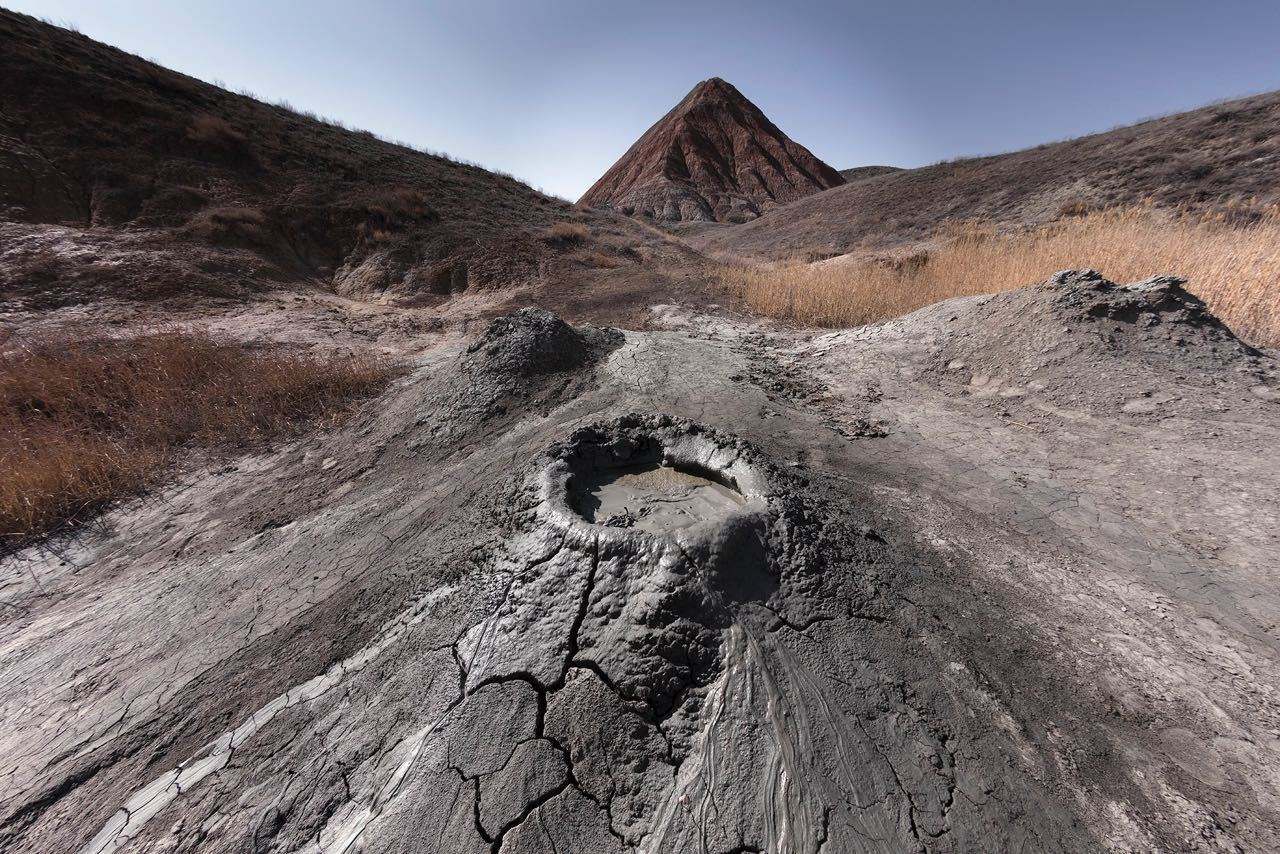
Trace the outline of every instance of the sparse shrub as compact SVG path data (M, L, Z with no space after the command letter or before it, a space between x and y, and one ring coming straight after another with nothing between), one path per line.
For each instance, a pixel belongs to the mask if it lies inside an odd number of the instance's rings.
M1177 155L1162 165L1161 173L1166 180L1188 185L1192 185L1202 180L1214 172L1214 164L1197 155L1189 153Z
M577 245L586 241L590 235L590 229L582 223L567 221L561 221L555 223L546 229L543 236L545 242L561 246Z
M398 231L413 223L437 220L439 215L430 207L424 194L414 189L401 187L384 190L365 204L366 221L357 228L360 236L372 242L385 241Z
M263 237L267 220L264 212L252 208L226 206L206 209L197 213L187 224L188 234L209 242L245 241L258 243Z
M592 267L603 269L613 269L622 266L623 262L618 258L601 251L589 251L576 256L584 263Z
M609 235L600 240L601 245L614 254L619 262L637 262L643 259L639 249L639 244L628 236L624 235Z
M794 262L772 266L724 265L715 274L721 283L762 314L819 326L840 327L882 321L945 299L1010 290L1044 280L1059 269L1093 267L1115 281L1128 282L1166 273L1185 276L1191 289L1241 337L1259 346L1280 346L1280 302L1274 289L1280 278L1280 209L1244 207L1252 215L1246 220L1225 213L1208 216L1173 215L1142 207L1096 211L1026 232L1000 233L993 224L969 223L955 225L939 236L940 247L898 259L872 256L813 264Z
M805 263L811 263L826 260L840 254L830 251L819 251L815 250L804 253L801 259L797 259Z
M219 116L205 113L195 115L187 131L187 139L197 143L229 147L236 147L244 145L247 141L246 136L234 127L225 119Z
M148 225L179 225L186 221L190 215L211 203L208 194L195 187L177 185L160 189L142 202L139 222Z
M229 229L259 227L265 223L265 216L260 210L241 207L221 207L212 209L207 213L210 221L224 228Z
M1090 212L1091 208L1089 204L1080 200L1065 202L1060 206L1058 213L1059 217L1081 217L1086 215Z
M288 432L307 420L335 418L348 409L351 400L379 391L395 372L391 363L371 355L350 354L319 356L276 351L258 351L196 331L165 331L127 340L95 335L74 339L47 337L0 356L0 552L20 547L37 537L86 520L116 498L137 493L157 481L184 446L246 446Z

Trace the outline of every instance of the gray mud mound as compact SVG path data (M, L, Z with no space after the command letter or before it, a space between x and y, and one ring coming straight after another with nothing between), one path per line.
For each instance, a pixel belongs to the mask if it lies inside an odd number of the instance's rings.
M1156 518L1133 540L1112 504L1154 503L1116 479L1085 495L1079 480L993 481L1010 443L981 408L958 420L953 396L893 377L936 352L933 327L870 347L852 330L819 340L844 387L820 407L776 392L768 342L724 335L575 328L544 312L521 311L425 363L344 427L218 471L197 473L157 500L123 508L63 553L28 551L1 562L0 707L7 787L0 797L0 850L19 852L623 852L627 854L1218 848L1250 836L1273 841L1267 742L1228 689L1195 675L1214 647L1169 648L1162 620L1182 595L1171 581L1149 623L1123 622L1142 601L1140 583L1107 575L1112 564L1149 569L1154 548L1170 556L1167 577L1196 589L1233 583L1220 564L1198 564L1168 543ZM1105 671L1097 641L1114 625L1160 652ZM850 413L872 406L894 429L869 436L837 428ZM1186 712L1176 682L1185 677L1219 712ZM1264 565L1268 547L1244 527L1243 563ZM801 388L823 389L822 377L784 364ZM1138 694L1150 682L1167 701Z
M442 409L439 428L451 434L486 421L502 424L501 416L528 407L544 409L556 401L579 394L589 381L589 367L622 343L622 334L615 329L586 327L574 328L550 312L541 309L527 308L493 320L482 335L470 345L453 370L446 373L445 382L452 382L453 393Z
M484 366L484 370L498 376L513 378L528 377L581 367L599 346L602 334L591 330L577 330L550 312L540 309L528 308L492 321L483 336L467 349Z
M901 558L833 508L809 496L812 490L737 438L666 416L631 416L579 430L540 459L527 489L530 511L491 570L499 592L493 614L463 633L456 645L459 693L407 775L395 778L399 808L448 821L444 841L433 824L406 837L404 819L378 815L362 833L375 849L546 851L738 851L907 850L953 834L954 844L1025 844L1028 828L993 826L1010 802L1036 814L1034 832L1048 848L1070 849L1077 838L1070 811L1053 804L1034 780L1008 779L1001 760L957 770L957 743L983 755L994 746L981 741L963 706L937 695L938 708L924 714L882 717L906 662L895 608L879 587ZM708 513L666 524L617 526L583 517L582 500L625 477L631 491L681 495L712 485L735 496ZM957 787L989 793L998 789L1006 802L958 800Z
M976 397L1019 398L1031 392L1061 404L1139 414L1216 406L1215 389L1231 389L1264 401L1280 396L1280 383L1271 360L1237 338L1199 299L1181 287L1186 281L1175 276L1160 276L1128 285L1117 285L1093 270L1062 271L1043 284L979 299L968 308L956 308L953 329L936 361L936 375L965 383Z

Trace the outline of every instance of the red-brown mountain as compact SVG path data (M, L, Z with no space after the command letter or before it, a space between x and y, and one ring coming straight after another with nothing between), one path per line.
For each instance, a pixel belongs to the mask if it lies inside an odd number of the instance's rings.
M582 196L581 204L649 216L666 221L689 220L743 222L759 216L761 212L846 182L842 175L785 134L732 85L717 77L699 83L678 105L653 126Z

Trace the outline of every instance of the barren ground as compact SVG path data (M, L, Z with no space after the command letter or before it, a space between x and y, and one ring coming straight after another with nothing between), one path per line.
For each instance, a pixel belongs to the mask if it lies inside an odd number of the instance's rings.
M706 309L656 306L644 332L570 327L539 311L426 336L373 313L279 299L254 309L270 327L362 337L411 355L417 367L352 425L209 470L192 469L161 495L122 507L76 540L5 560L0 684L7 777L1 829L6 851L434 851L1265 850L1280 845L1275 568L1279 563L1274 356L1241 347L1193 312L1170 284L1119 290L1080 276L1045 291L954 301L878 327L813 336ZM1057 331L1037 342L991 343L989 331L1038 311ZM625 497L597 516L581 502L616 481Z

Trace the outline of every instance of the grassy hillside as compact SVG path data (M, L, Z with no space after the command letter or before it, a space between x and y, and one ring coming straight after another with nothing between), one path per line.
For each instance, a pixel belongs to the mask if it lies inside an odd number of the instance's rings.
M0 204L11 219L101 225L178 225L190 222L197 212L224 206L259 209L268 214L307 214L315 206L340 209L337 219L378 208L409 207L407 193L421 194L415 202L453 224L489 233L566 207L510 177L389 142L187 77L72 32L0 9L0 129L5 167L0 185ZM307 222L312 228L332 227L328 222Z
M839 170L847 182L854 182L897 172L903 171L901 167L882 165L870 165Z
M946 223L975 220L1005 228L1023 228L1102 208L1140 203L1195 212L1232 207L1242 219L1254 218L1280 198L1280 93L1270 93L1211 106L1102 133L1007 154L958 160L868 178L801 199L745 224L708 231L692 237L694 244L719 253L774 260L797 256L821 257L931 238Z
M408 147L200 81L30 17L0 10L0 299L47 307L111 296L155 298L195 292L225 296L293 282L314 283L357 298L446 298L468 288L512 288L535 280L570 249L611 269L636 261L637 248L662 246L664 237L625 218L575 209L506 175ZM547 236L557 223L575 222L608 237L584 251ZM582 258L569 266L591 268Z

